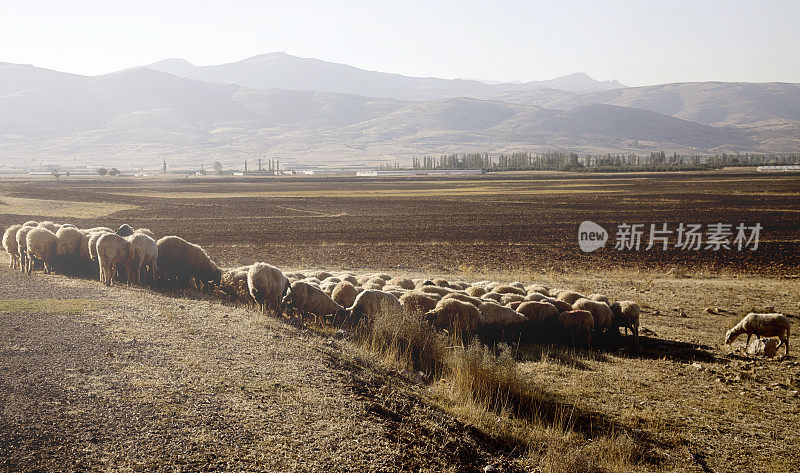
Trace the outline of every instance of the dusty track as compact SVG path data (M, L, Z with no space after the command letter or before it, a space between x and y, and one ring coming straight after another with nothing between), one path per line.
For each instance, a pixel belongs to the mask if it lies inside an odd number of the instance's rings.
M284 323L247 311L198 300L176 299L138 289L105 288L97 282L36 274L28 279L4 268L0 273L0 292L4 299L45 299L48 313L22 310L0 313L0 407L0 470L161 470L165 469L259 471L394 471L412 469L475 471L507 452L508 448L417 400L411 385L343 353L336 343L292 328ZM99 300L106 307L88 311L60 306L68 299Z

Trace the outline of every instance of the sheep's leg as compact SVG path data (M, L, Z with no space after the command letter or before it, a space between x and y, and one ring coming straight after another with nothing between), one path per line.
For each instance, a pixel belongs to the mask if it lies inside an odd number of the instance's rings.
M748 337L746 343L746 348L750 346L750 342L752 335L752 333L748 333Z

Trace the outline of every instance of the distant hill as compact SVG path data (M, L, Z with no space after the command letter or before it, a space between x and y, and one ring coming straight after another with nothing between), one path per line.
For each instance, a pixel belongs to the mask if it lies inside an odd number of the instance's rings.
M789 84L693 84L678 84L587 93L575 93L549 89L488 95L493 98L451 97L421 101L374 97L326 91L248 88L217 79L197 80L143 67L95 77L67 74L26 65L0 64L0 165L49 162L114 165L125 168L156 167L166 158L174 165L189 166L216 161L237 165L247 156L280 156L283 163L324 163L333 165L407 159L414 155L477 151L506 152L517 150L545 151L556 147L582 153L671 151L686 152L757 151L796 151L800 145L800 121L794 118L799 110L792 108L796 86ZM736 126L714 126L678 117L692 110L710 120L713 109L719 110L725 124L747 110L761 122ZM706 99L691 96L692 87L706 92ZM594 102L602 100L612 102L625 101L629 106ZM190 67L173 60L170 68ZM662 108L667 114L645 108Z
M497 93L552 88L575 92L606 90L625 86L616 81L595 81L583 72L544 81L509 84L491 84L474 80L412 77L388 73L370 71L343 64L334 63L311 58L302 58L282 53L270 53L256 56L236 62L209 66L196 66L183 59L173 58L151 64L146 67L182 77L206 81L236 84L247 88L262 89L312 90L362 95L372 97L408 100L429 100L462 96L483 97Z

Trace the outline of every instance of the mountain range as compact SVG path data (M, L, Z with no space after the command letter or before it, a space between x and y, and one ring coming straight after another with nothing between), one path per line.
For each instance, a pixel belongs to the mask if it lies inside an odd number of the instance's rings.
M17 64L0 63L0 166L15 167L54 162L78 166L97 164L129 168L151 168L166 159L175 166L194 166L215 161L237 166L247 157L278 157L285 164L334 166L410 160L411 156L456 152L485 152L540 151L557 148L583 153L672 151L686 153L733 151L780 152L797 150L800 143L800 83L681 83L629 88L616 81L596 81L581 72L547 81L519 83L491 83L473 80L420 78L364 70L346 65L274 53L216 66L196 66L177 58L100 76L82 76Z

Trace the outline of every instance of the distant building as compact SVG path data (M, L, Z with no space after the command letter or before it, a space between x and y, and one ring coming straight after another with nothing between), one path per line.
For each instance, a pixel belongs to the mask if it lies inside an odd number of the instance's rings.
M758 166L756 171L763 172L800 172L800 165L776 165L772 166Z
M381 177L404 176L442 176L465 175L480 175L485 174L485 171L479 169L457 170L432 170L421 169L417 170L403 170L381 171L357 171L355 175L362 177Z

